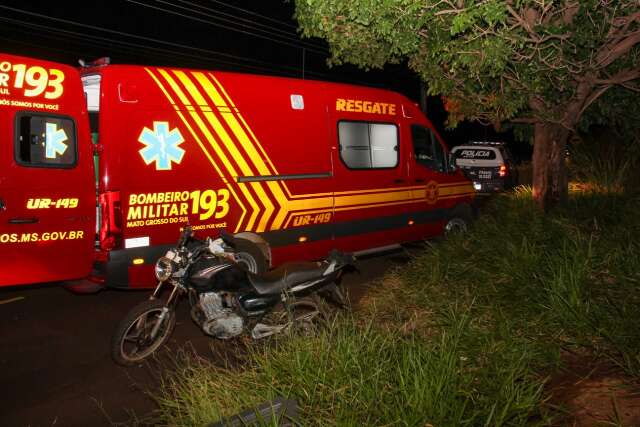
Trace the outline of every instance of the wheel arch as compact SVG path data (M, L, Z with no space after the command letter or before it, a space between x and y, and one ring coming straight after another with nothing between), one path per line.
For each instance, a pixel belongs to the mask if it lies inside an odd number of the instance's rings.
M460 217L468 219L472 221L476 219L478 214L478 208L473 204L465 201L457 204L451 209L446 219L451 219L456 217Z

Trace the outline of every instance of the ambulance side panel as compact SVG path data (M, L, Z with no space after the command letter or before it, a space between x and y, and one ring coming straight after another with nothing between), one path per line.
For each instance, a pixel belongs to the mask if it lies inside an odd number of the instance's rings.
M335 185L331 152L332 148L323 83L310 81L224 73L215 73L216 78L236 113L227 118L231 124L236 118L242 127L233 126L236 139L244 147L249 168L238 171L237 185L250 184L255 200L253 210L256 222L248 221L239 225L239 229L258 233L267 240L272 250L274 265L290 260L323 258L333 246L333 189Z
M220 174L224 166L218 154L226 161L232 157L225 149L226 130L213 128L221 124L211 111L200 111L207 104L201 99L194 99L191 93L193 88L185 86L183 73L166 70L147 70L142 67L109 66L102 73L103 102L100 115L101 173L101 192L117 194L115 245L109 252L109 261L101 265L109 285L119 287L144 287L153 283L153 263L170 247L174 245L181 228L188 223L196 229L198 236L216 235L219 228L229 229L241 217L241 210L235 203L235 190L230 184L232 176ZM156 83L160 78L164 83L160 86Z
M294 80L173 69L111 66L102 72L102 103L100 117L100 192L117 194L119 219L114 247L109 252L109 261L101 264L111 286L148 286L153 277L151 270L156 258L175 242L181 227L188 223L193 226L199 237L216 236L221 228L231 232L251 232L268 241L271 247L274 265L289 259L312 259L324 256L331 247L331 225L333 205L331 156L327 134L326 109L320 90ZM308 236L297 229L288 234L280 231L313 221L328 228L319 236ZM304 241L293 253L291 245Z
M195 70L147 67L107 66L103 72L103 105L100 119L101 165L100 193L113 194L115 216L119 219L108 262L103 264L110 286L148 286L153 283L152 264L167 248L174 244L180 228L189 222L200 237L217 235L220 228L236 233L249 232L268 242L271 247L273 266L292 259L320 259L332 248L355 251L410 241L439 233L453 206L470 198L473 191L463 176L421 165L413 143L413 126L433 131L427 119L405 98L392 92L348 85ZM446 148L434 133L429 150L437 139L443 158Z

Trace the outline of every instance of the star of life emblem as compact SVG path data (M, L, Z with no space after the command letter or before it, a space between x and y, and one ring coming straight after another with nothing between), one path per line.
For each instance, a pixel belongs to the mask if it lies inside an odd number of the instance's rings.
M179 146L185 141L177 127L170 130L168 122L153 122L153 130L145 127L139 136L138 141L145 145L139 152L146 165L149 165L154 162L156 170L171 170L173 163L180 164L186 151Z

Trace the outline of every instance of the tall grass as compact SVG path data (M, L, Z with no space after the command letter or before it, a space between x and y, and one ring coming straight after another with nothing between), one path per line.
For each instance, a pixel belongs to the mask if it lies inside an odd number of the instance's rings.
M470 307L473 317L486 320L488 330L497 331L509 324L512 333L528 337L542 349L557 349L581 346L607 356L636 376L640 371L637 355L640 351L640 330L632 326L640 321L640 311L638 286L640 278L640 221L637 215L640 199L616 195L581 194L573 195L568 206L547 217L538 213L524 190L518 194L499 197L490 204L471 234L437 247L421 256L401 277L406 286L392 288L373 297L375 305L393 311L404 301L418 301L422 310L440 311L462 304Z
M608 132L585 135L581 138L575 138L572 153L569 158L569 170L573 179L586 184L588 188L600 192L621 192L628 191L638 184L639 175L637 170L640 163L640 150L635 142L623 140L613 132Z
M469 329L470 318L464 313L450 313L451 326L435 340L426 342L416 335L405 336L397 332L383 333L372 323L363 325L353 319L343 319L331 329L314 338L295 337L284 340L275 345L254 349L250 357L250 367L232 371L217 368L204 359L189 357L179 359L178 368L165 382L161 395L157 398L161 409L155 422L170 425L202 425L280 396L297 399L301 413L300 425L397 425L412 426L509 425L542 422L539 406L542 395L541 385L528 366L529 355L498 351L487 341L478 348L470 349L465 342ZM490 373L480 365L494 368Z
M234 369L216 367L208 361L195 357L182 357L156 397L160 408L155 423L171 425L201 425L280 396L295 398L300 405L302 425L498 426L505 425L547 425L555 415L545 404L544 382L562 363L561 352L570 351L611 360L633 376L640 376L640 294L639 219L640 199L614 194L573 194L568 205L546 216L535 210L528 188L521 188L512 194L496 197L483 208L483 214L470 233L433 245L404 269L391 273L366 297L356 314L339 319L333 327L316 337L284 337L267 345L253 345L245 365Z

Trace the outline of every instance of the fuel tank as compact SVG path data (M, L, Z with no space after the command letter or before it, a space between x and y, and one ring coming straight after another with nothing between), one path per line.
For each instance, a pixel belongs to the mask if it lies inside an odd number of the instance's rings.
M238 292L245 291L250 289L250 285L247 279L245 271L241 267L234 263L224 260L214 256L203 256L193 264L187 273L191 285L199 292L223 291L230 292Z

